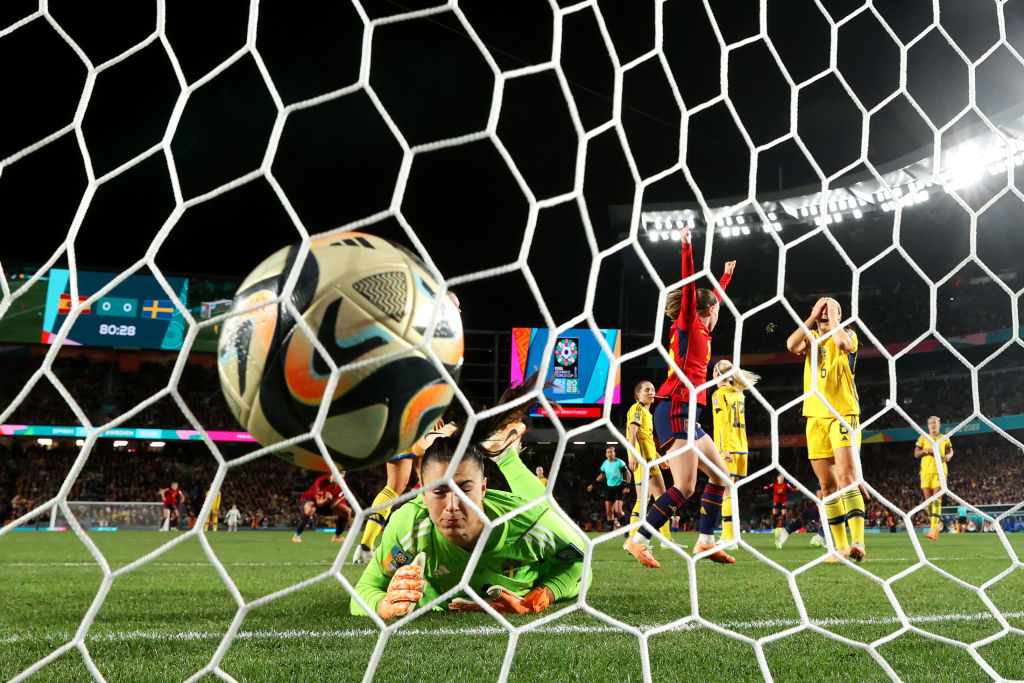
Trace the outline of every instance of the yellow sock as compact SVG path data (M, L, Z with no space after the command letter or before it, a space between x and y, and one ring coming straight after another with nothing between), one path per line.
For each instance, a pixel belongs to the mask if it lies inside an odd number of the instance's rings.
M863 545L864 541L865 507L864 500L859 488L847 492L843 496L846 507L846 516L850 531L851 542Z
M834 542L837 549L845 548L849 546L846 530L846 505L844 499L840 497L829 503L826 503L825 507L829 525L832 531Z
M660 529L660 532L665 539L671 540L671 525L669 521L666 521Z
M941 500L936 500L929 504L929 510L931 517L930 521L931 521L930 529L933 531L937 531L939 527L941 516Z
M723 500L722 511L722 532L721 541L729 541L733 540L732 505L732 500L731 496L725 496Z
M372 513L368 518L365 527L361 543L372 550L377 536L378 536L390 514L392 508L390 506ZM371 507L393 500L400 495L386 485L377 495L373 501Z

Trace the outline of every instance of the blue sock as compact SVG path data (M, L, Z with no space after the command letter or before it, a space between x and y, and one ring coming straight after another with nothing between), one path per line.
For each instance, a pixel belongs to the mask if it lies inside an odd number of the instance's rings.
M792 520L786 527L786 531L789 533L793 533L803 526L803 522L800 520Z
M655 530L660 529L670 517L674 515L678 509L684 505L686 500L680 490L672 486L664 493L650 506L646 520L649 527L641 526L637 532L649 540L652 536L651 527ZM719 498L719 510L722 502Z
M721 517L722 503L725 490L723 486L719 486L708 483L701 498L699 530L699 534L713 535L718 527Z

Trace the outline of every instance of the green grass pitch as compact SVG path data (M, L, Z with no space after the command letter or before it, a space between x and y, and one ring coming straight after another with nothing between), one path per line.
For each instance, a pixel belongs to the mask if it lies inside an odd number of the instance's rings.
M758 561L754 553L739 549L736 565L696 564L699 616L740 637L729 637L693 620L648 638L652 680L706 679L739 681L763 679L754 641L782 633L782 637L760 643L771 677L787 681L878 681L890 679L869 652L822 632L861 643L874 643L900 679L911 681L976 681L1024 678L1024 567L1016 565L995 534L942 535L936 544L920 538L930 564L920 564L908 534L868 535L868 558L860 568L883 580L899 576L890 589L913 628L905 630L884 585L846 565L816 565L790 578L778 568L794 571L820 556L805 534L792 536L782 551L774 549L771 534L747 534L743 539L779 567ZM238 609L234 597L203 551L199 538L189 537L163 555L115 580L84 642L99 672L109 681L165 681L186 679L211 661ZM348 595L333 577L251 609L219 666L238 681L361 681L378 639L373 622L348 614ZM0 679L10 679L72 638L101 587L102 571L75 534L15 530L0 538ZM390 636L374 680L495 680L499 674L510 637L489 615L428 613ZM579 608L520 636L508 679L516 681L642 681L642 662L637 637ZM596 547L588 604L611 618L644 629L684 619L692 611L689 564L671 551L654 549L664 569L643 569L612 539ZM219 532L207 538L245 601L255 600L326 572L341 548L325 533L307 533L302 544L292 544L286 532ZM172 539L169 533L117 531L90 535L114 571ZM92 680L82 654L73 647L29 677L34 681ZM1011 629L1001 638L979 643L1006 630L974 587L1013 569L983 592ZM1015 557L1024 549L1024 534L1007 536ZM801 595L811 627L800 630L802 616L793 590ZM992 668L988 673L967 648L950 640L976 644L976 654ZM361 568L346 564L342 573L354 582ZM678 540L692 546L692 534L676 534ZM512 617L517 626L538 617Z

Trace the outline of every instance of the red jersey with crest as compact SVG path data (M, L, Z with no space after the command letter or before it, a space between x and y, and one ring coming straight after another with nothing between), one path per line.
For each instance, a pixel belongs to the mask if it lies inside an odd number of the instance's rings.
M315 500L319 498L329 497L330 500L342 499L343 496L340 484L330 482L331 475L323 475L317 479L309 490L302 494L301 500Z
M692 280L683 286L680 311L670 331L669 352L671 357L694 386L699 386L707 381L707 370L711 355L711 334L709 329L697 316L696 282ZM706 389L701 389L692 397L690 391L670 367L666 379L656 393L659 398L681 397L683 401L706 405ZM694 275L692 244L683 243L682 248L681 269L682 279ZM731 275L724 273L719 282L723 291L731 280ZM721 298L716 290L715 294L720 302Z
M787 491L797 491L797 489L786 483L777 483L777 482L764 488L771 488L773 495L773 504L778 504L785 505L787 501Z
M177 506L183 495L181 490L168 487L162 490L163 502L166 505L173 506Z

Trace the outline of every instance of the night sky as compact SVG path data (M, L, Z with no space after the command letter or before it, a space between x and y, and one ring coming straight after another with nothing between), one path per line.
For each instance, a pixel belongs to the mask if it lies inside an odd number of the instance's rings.
M375 26L368 63L361 63L364 21L351 3L324 3L300 10L283 3L261 3L255 31L259 61L250 53L221 68L246 42L249 2L168 3L165 34L178 66L156 40L87 81L84 61L43 17L0 36L0 91L5 92L4 124L0 129L0 264L39 265L56 252L79 214L82 222L72 247L78 267L118 271L133 265L167 226L154 263L167 274L241 277L268 254L300 237L284 199L309 234L324 232L388 210L403 166L403 148L365 88L290 112L277 139L278 106L259 66L264 66L284 107L351 86L367 70L370 87L409 146L424 145L485 130L493 114L498 138L536 201L562 198L538 211L532 241L523 244L531 204L494 140L485 138L415 153L398 209L445 277L464 276L511 262L523 253L557 324L583 312L593 261L589 242L601 251L619 245L631 228L611 211L638 197L637 178L651 178L683 160L684 166L642 189L643 205L705 201L710 207L821 184L823 173L835 188L875 168L883 170L912 155L953 143L1024 100L1024 67L1010 48L1024 48L1024 10L1018 2L1002 6L1007 44L999 45L997 4L978 0L942 1L940 33L929 0L884 0L872 5L898 39L909 43L907 92L887 100L899 86L900 50L880 20L857 1L830 0L828 17L810 0L766 3L765 23L771 44L756 39L729 50L724 91L720 40L736 45L759 31L758 2L732 0L703 3L665 2L661 58L641 59L656 46L656 2L599 2L571 13L561 23L560 62L565 82L551 68L505 80L500 112L492 112L496 78L459 17L451 11ZM500 71L527 69L551 59L555 23L548 1L471 1L459 5ZM156 5L136 0L102 4L53 0L49 13L94 65L103 64L146 40L156 25ZM968 255L970 213L954 199L938 199L904 213L900 242L923 268L939 278ZM602 260L592 305L600 326L651 329L657 292L631 246ZM522 274L457 285L472 329L499 329L544 323ZM996 198L978 221L978 253L995 270L1013 266L1020 252L1019 196L997 194L1011 184L1003 177L961 198L975 211ZM734 292L745 301L775 295L781 251L768 235L715 241L708 264L716 276L728 258L740 260ZM784 292L849 291L852 273L821 234L789 251ZM857 265L894 243L892 213L830 228ZM639 239L665 284L678 278L677 243L653 243ZM269 173L177 213L170 163L185 203L258 169L269 158ZM433 6L428 3L377 1L361 3L369 20ZM11 157L71 122L87 92L80 138L67 133L28 155ZM0 7L0 27L8 27L35 12L37 3L7 0ZM899 256L865 274L864 278L916 278ZM388 216L361 228L409 244L399 220ZM625 73L617 99L614 64L601 35L606 29L620 65L640 61ZM584 158L563 88L572 96L587 144ZM976 68L975 110L968 108L968 60L982 59ZM177 113L181 90L176 69L187 84L206 79ZM829 70L830 21L835 22L837 75ZM810 226L789 226L778 236L785 244L805 234ZM758 151L756 172L737 118ZM105 178L91 194L83 148L94 177ZM697 254L703 258L706 230L697 229ZM775 61L777 55L796 84L791 88ZM606 126L621 107L621 128ZM791 101L800 113L791 126Z

